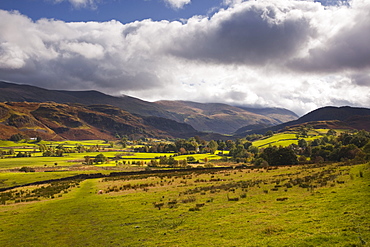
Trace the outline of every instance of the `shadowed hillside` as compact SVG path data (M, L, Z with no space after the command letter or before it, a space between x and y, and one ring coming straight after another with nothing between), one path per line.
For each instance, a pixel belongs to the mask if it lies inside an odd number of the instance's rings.
M340 129L353 129L370 131L370 109L366 108L359 108L346 106L342 107L337 107L329 106L327 107L319 108L303 116L297 120L281 124L276 126L255 130L248 131L244 132L241 129L237 131L235 136L243 136L254 133L263 134L270 130L276 131L293 126L296 126L301 124L308 123L315 128Z

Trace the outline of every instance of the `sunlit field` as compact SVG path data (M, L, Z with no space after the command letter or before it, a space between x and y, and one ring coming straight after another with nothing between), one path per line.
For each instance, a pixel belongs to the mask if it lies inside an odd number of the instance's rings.
M181 172L172 174L142 175L104 178L26 187L12 190L4 205L0 206L0 246L39 246L47 243L47 246L365 246L370 242L369 226L370 210L368 206L370 202L370 164L350 166L333 164L303 166L281 167L277 169L239 169L220 171Z
M312 141L315 139L322 137L323 136L316 133L315 133L307 137L301 138L297 138L296 134L288 133L277 133L279 134L275 134L271 137L267 137L263 139L259 140L253 142L253 145L260 148L269 146L269 145L286 147L292 144L298 144L298 140L300 139L304 139L307 141Z
M37 144L4 142L1 150L15 149L14 155L4 155L0 162L0 246L46 246L80 246L368 246L370 242L370 207L370 165L346 161L326 163L257 167L247 163L233 163L220 154L227 155L229 151L216 150L214 154L151 153L136 152L133 148L140 146L135 144L123 149L119 144L100 141L48 142L41 143L53 149L62 147L74 149L78 145L82 152L63 153L60 157L44 157ZM298 142L296 134L282 133L252 143L256 147L266 147L270 145L285 146ZM156 167L148 166L152 160L160 161L161 157L170 157L177 161L191 160L196 161L185 166L172 167L167 165ZM322 130L308 135L305 139L310 141L323 136L326 132ZM106 157L104 162L86 163L87 156L93 158L99 155ZM29 152L31 157L14 157L18 152Z

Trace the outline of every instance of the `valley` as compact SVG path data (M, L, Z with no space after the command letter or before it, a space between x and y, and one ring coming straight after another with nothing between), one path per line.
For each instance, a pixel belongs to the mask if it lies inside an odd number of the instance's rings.
M223 104L201 103L182 101L163 101L151 103L131 98L119 98L95 92L45 91L52 101L46 102L33 97L43 89L30 87L28 93L17 91L17 97L29 95L26 101L17 102L3 101L0 105L0 246L40 246L46 241L49 246L366 246L370 243L369 223L370 150L369 109L349 107L323 107L296 119L289 111L282 109L244 109ZM25 86L0 84L8 90L7 97L13 97L9 90L23 90ZM91 104L92 94L96 100Z

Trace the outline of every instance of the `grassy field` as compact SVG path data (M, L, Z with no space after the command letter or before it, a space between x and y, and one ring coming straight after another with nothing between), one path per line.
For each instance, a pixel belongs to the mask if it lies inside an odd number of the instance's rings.
M22 166L37 168L37 167L50 168L57 169L57 168L74 166L83 162L85 156L95 157L97 155L101 153L105 156L109 158L113 158L118 154L123 154L119 162L123 162L130 163L134 162L141 161L148 163L153 159L159 160L159 156L165 156L169 157L174 155L174 153L150 153L120 152L114 151L112 152L107 150L103 152L100 151L96 152L72 153L67 153L62 156L64 157L43 157L41 153L36 153L32 154L32 157L8 158L0 159L0 171L5 169L14 169L24 167ZM193 154L191 155L180 155L173 158L176 160L183 160L190 156L194 157L197 161L204 162L205 157L209 160L217 160L223 158L217 155L211 154ZM116 166L116 163L110 159L106 164L102 164L105 166Z
M32 183L39 181L43 181L47 180L64 178L73 176L81 174L88 174L97 173L108 174L113 171L105 170L100 170L102 169L96 170L90 169L85 171L81 170L70 171L56 172L32 172L28 173L12 172L4 172L0 173L0 189L5 188Z
M293 144L298 144L298 140L295 133L279 133L275 134L271 137L269 137L259 140L253 142L253 145L260 148L270 146L268 145L277 146L281 146L285 147L290 145ZM315 139L322 137L321 132L315 132L317 131L310 133L309 137L304 138L300 138L300 139L304 139L307 141L312 141Z
M47 198L40 196L40 201L15 203L11 200L0 207L0 246L168 246L369 246L370 242L370 164L347 166L334 164L321 166L304 166L282 167L272 170L254 169L232 170L202 173L181 173L161 175L137 176L87 180ZM13 191L15 196L18 191L18 200L41 186L34 186ZM98 194L99 189L104 193Z

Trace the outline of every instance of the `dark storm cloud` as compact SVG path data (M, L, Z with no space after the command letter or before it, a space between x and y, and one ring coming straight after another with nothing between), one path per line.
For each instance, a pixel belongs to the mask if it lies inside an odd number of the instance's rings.
M355 73L351 75L350 74L350 79L351 77L353 83L360 86L365 86L370 87L370 72L369 70L367 74L366 72L360 73Z
M314 31L310 26L309 20L302 16L296 16L290 12L295 8L287 9L281 9L273 3L265 4L259 4L253 2L234 7L235 9L227 10L213 16L203 28L194 27L194 31L189 33L185 32L185 35L175 39L174 46L170 48L170 52L175 55L185 58L217 63L233 63L253 65L259 65L271 62L277 62L293 54L303 46ZM191 22L188 26L192 26Z

